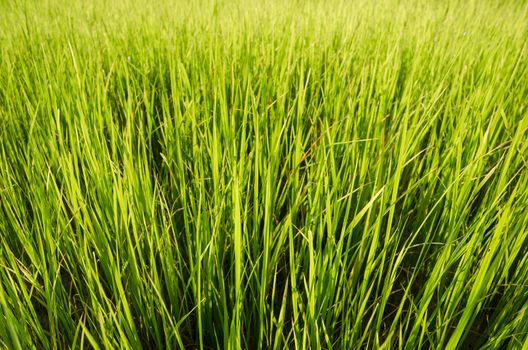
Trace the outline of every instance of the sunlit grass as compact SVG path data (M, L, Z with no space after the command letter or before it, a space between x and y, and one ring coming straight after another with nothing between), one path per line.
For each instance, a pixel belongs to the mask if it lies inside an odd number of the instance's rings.
M367 348L512 349L528 348L528 6L521 1L304 1L200 1L196 2L120 0L115 3L84 1L0 2L0 349L58 348L347 349Z

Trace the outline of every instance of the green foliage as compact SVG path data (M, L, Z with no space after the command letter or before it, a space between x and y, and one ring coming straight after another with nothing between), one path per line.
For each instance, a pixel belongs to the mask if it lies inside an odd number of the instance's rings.
M0 1L0 349L96 348L345 349L372 348L513 349L528 348L528 6L521 1L412 1L408 0L308 1L172 1L122 0L114 1Z

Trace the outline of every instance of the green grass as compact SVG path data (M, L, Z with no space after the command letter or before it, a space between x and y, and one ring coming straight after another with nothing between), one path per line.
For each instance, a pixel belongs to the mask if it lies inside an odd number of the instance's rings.
M527 349L528 341L528 5L522 1L413 1L409 0L307 1L149 1L145 0L93 1L0 1L0 349L114 348L325 349L381 348L386 349Z

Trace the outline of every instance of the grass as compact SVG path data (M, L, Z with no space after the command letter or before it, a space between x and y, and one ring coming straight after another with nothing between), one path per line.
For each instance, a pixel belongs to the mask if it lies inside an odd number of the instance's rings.
M0 3L0 349L90 348L353 349L361 348L528 349L528 7L523 1L412 1L408 0L308 1L171 1L26 1Z

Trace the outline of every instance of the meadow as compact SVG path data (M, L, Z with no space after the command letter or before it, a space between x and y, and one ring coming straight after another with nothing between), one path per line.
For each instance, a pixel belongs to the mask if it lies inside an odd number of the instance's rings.
M342 1L217 0L15 1L0 0L0 349L528 349L528 2L509 0L364 0Z

